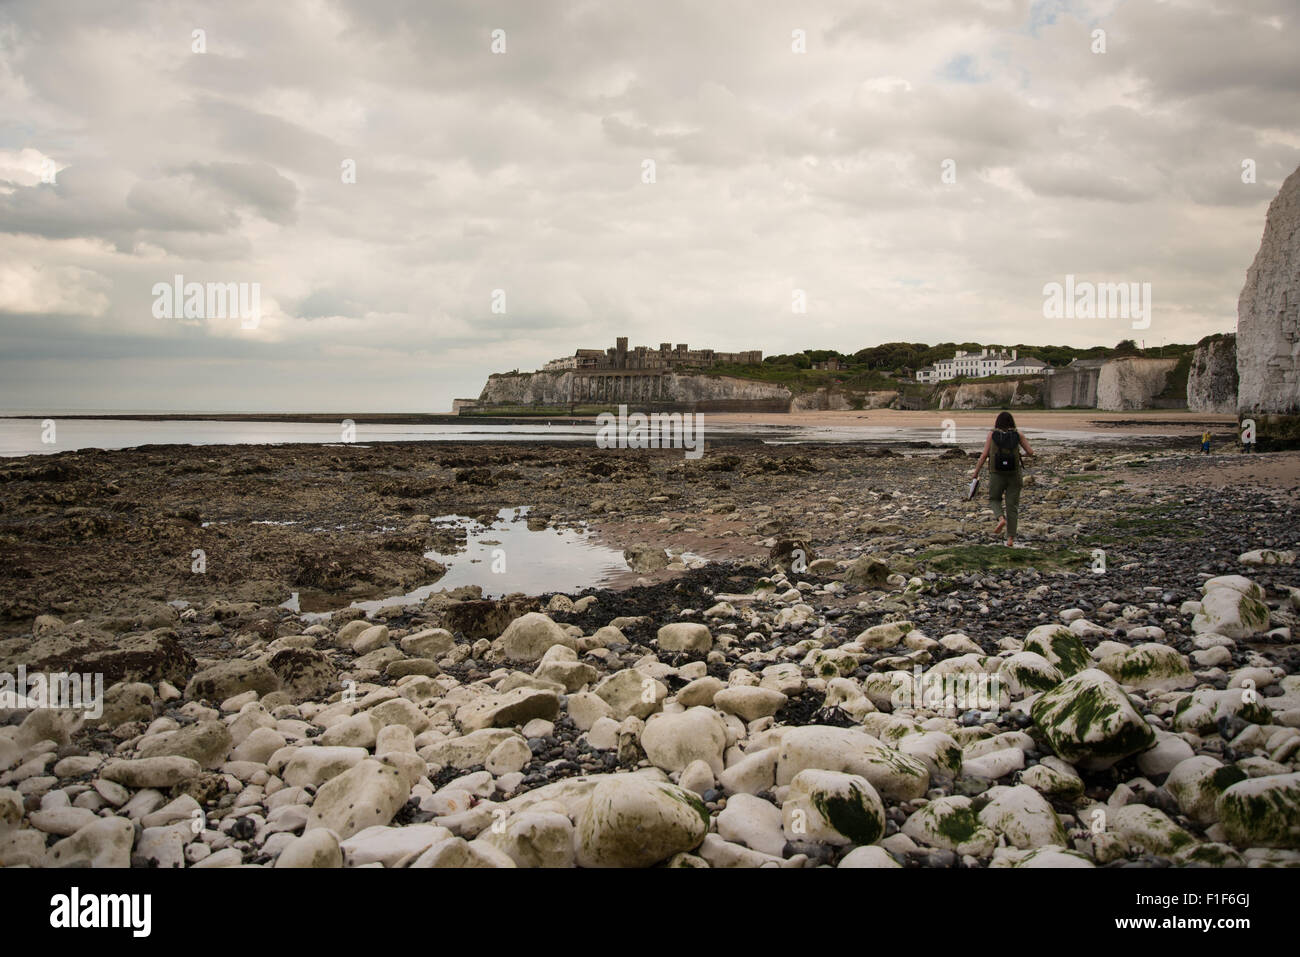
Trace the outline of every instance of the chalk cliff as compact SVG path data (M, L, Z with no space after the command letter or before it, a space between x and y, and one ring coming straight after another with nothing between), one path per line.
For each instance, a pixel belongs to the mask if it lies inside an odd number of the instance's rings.
M942 410L953 409L957 410L972 409L1034 406L1040 401L1041 378L983 383L969 383L943 388L938 395L938 408Z
M1177 359L1120 358L1106 363L1101 367L1097 387L1097 409L1119 411L1153 408L1152 399L1164 389L1169 375L1177 365Z
M1190 411L1217 413L1235 413L1237 409L1238 376L1237 367L1236 336L1231 333L1225 336L1203 340L1197 347L1192 359L1187 386L1187 404Z
M543 406L566 407L571 404L609 407L619 404L644 407L674 407L721 411L787 411L792 397L790 390L779 384L721 376L681 374L648 375L638 374L597 376L569 371L491 374L476 403L476 409L484 411L494 406Z
M1300 168L1288 177L1268 208L1261 245L1248 271L1239 299L1237 337L1238 407L1239 412L1300 414Z

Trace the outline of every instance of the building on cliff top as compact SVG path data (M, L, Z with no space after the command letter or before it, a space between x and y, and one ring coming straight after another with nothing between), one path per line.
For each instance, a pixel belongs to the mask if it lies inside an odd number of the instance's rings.
M957 351L951 359L938 360L935 364L917 370L916 382L932 382L945 381L960 377L979 378L993 376L1034 374L1047 370L1047 363L1032 357L1018 357L1016 349L995 352L985 347L980 353Z
M568 371L654 370L658 371L706 369L718 365L757 365L762 363L762 351L716 352L711 349L690 349L687 344L661 343L656 350L646 346L628 347L628 337L617 337L615 346L605 350L577 349L573 355L551 360L544 365L541 371Z

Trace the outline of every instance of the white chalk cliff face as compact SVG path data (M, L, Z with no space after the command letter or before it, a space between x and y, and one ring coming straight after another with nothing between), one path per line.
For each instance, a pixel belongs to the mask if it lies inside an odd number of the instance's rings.
M1300 413L1300 168L1287 178L1268 209L1261 246L1249 270L1239 299L1237 336L1238 410L1242 412Z
M1187 402L1190 411L1230 414L1237 412L1238 390L1237 359L1234 334L1203 342L1197 346L1192 361L1187 383Z

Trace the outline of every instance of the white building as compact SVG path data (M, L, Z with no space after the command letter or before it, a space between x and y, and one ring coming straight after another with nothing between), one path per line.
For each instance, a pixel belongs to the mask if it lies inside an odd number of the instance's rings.
M1018 359L1016 349L994 352L985 347L979 354L960 350L950 359L939 360L932 366L926 366L916 371L917 382L932 382L945 381L960 377L977 378L1002 375L1029 374L1040 372L1048 366L1045 362L1029 357Z

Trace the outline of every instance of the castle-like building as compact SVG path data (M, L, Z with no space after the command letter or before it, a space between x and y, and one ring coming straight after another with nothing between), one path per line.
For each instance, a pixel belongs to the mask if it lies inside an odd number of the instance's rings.
M617 337L615 346L605 350L577 349L573 355L552 360L546 363L540 371L660 371L705 369L719 365L757 365L762 363L762 351L716 352L711 349L692 349L686 344L661 343L657 350L646 346L628 348L628 337Z

